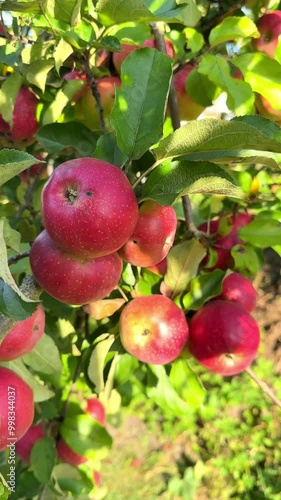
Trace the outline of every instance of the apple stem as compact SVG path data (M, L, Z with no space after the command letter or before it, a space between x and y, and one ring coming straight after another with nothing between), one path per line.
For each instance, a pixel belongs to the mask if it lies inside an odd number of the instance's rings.
M129 302L129 299L128 298L120 286L118 286L116 287L119 292L126 302Z
M277 397L273 391L266 382L260 379L249 366L245 371L250 377L261 389L272 401L275 404L280 408L281 408L281 402Z
M98 110L99 111L100 125L103 132L106 133L108 132L105 122L104 115L104 110L101 103L101 98L97 85L96 80L90 68L89 61L87 56L84 56L82 61L81 64L83 70L86 76L92 92L92 94L96 101Z

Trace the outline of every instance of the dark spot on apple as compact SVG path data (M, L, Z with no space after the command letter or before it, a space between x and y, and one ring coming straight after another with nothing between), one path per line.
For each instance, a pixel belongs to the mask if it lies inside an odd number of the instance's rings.
M86 191L86 196L88 197L92 197L93 193L90 191Z
M135 240L132 241L134 242L132 243L137 244L137 241Z
M142 333L142 336L146 336L150 334L150 330L148 329L144 329Z

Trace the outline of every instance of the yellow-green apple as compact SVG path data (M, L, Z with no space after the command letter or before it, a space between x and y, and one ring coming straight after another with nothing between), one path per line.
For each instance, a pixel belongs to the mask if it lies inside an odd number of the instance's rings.
M44 334L45 320L45 315L43 307L40 305L30 317L22 321L17 322L12 328L4 339L0 347L0 361L11 361L31 352Z
M16 452L19 457L26 463L30 463L30 457L32 449L36 442L46 436L45 435L44 425L42 422L34 426L31 426L21 439L16 443Z
M44 229L33 242L30 252L30 263L33 275L40 286L50 295L60 301L73 305L80 305L103 299L115 288L120 278L122 270L122 262L117 252L94 259L88 259L70 254L65 252L58 247Z
M120 256L126 261L133 265L137 266L146 267L154 265L158 263L165 258L170 249L173 244L177 227L177 217L174 209L170 206L163 206L152 200L148 200L143 203L140 208L137 224L131 236L119 252Z
M105 426L106 422L106 415L105 408L102 402L96 397L91 397L86 400L86 410L85 408L86 413L88 413L103 426Z
M163 364L170 363L179 356L187 341L189 331L187 322L183 312L172 300L165 296L157 295L138 297L127 304L121 313L120 318L120 337L123 347L133 356L146 363L157 364Z
M261 36L252 40L252 43L254 50L265 53L269 58L274 58L276 49L278 45L278 38L281 33L281 10L274 10L276 11L266 13L258 19L256 24Z
M57 445L57 450L58 458L62 461L76 467L82 464L87 462L88 460L87 458L76 453L72 448L68 446L66 442L61 438L58 442Z
M174 78L174 83L177 99L180 118L181 121L195 120L204 110L206 108L198 104L191 98L186 89L186 81L190 73L195 69L193 65L188 64L175 73Z
M256 291L251 282L251 281L241 274L236 272L233 272L224 278L222 282L222 291L220 295L215 299L227 300L235 302L241 305L246 311L251 312L255 309L256 305L257 295Z
M39 125L36 116L36 111L38 103L38 99L28 87L21 87L16 98L13 113L13 124L11 129L8 123L4 121L2 116L0 114L0 131L5 134L8 139L13 142L22 142L30 144L34 140L34 136L38 129Z
M91 158L81 158L67 161L57 167L45 185L42 194L42 216L45 227L50 236L62 250L83 257L100 257L114 252L121 248L130 237L136 226L138 215L138 203L133 189L124 173L117 167L102 160Z
M75 105L75 119L85 125L90 129L94 131L100 129L100 115L96 100L93 95L90 86L87 84L83 90ZM121 87L121 81L118 77L108 76L96 80L97 89L99 93L105 121L108 128L110 127L109 118L111 112L114 104L116 91L115 92L115 87Z
M210 223L203 223L198 228L200 231L208 233L212 236L211 244L211 248L216 252L217 260L214 266L207 270L220 269L226 269L234 267L234 260L231 254L231 250L235 245L243 243L243 241L238 234L239 228L246 226L254 219L248 212L241 212L231 216L228 219L229 232L225 235L219 233L220 219L211 220ZM209 256L207 255L203 260L201 264L204 267L208 261Z
M243 371L251 364L257 353L260 340L260 334L259 327L256 321L240 304L233 302L221 300L216 300L208 303L195 313L189 324L189 332L188 347L190 352L198 362L210 370L221 375L234 375Z
M17 442L28 430L33 422L34 414L34 403L33 392L29 385L18 375L14 371L2 366L0 368L0 451L5 450L8 446Z
M125 44L121 44L121 52L113 52L113 63L117 73L120 74L121 72L121 66L123 62L127 57L130 53L141 48L149 47L152 48L157 48L155 39L148 39L141 45ZM172 43L169 40L165 39L166 51L168 56L172 58L174 57L174 51Z

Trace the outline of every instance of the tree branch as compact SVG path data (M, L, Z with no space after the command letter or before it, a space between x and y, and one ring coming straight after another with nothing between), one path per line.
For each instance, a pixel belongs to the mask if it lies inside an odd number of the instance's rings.
M90 68L89 61L87 56L84 56L82 60L80 60L80 63L83 70L87 78L87 80L90 86L91 90L93 96L96 101L100 119L100 125L103 132L108 132L105 122L104 115L104 110L102 106L100 93L99 92L95 77L94 76Z
M267 383L259 378L253 371L249 366L245 371L250 377L261 389L271 400L274 404L281 408L281 402Z

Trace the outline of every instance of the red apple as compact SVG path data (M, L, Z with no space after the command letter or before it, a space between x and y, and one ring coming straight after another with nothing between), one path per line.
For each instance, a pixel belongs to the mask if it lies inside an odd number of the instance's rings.
M215 219L210 221L209 224L206 222L200 225L198 229L203 232L207 232L213 236L212 239L211 246L217 255L217 260L215 264L212 268L208 268L208 270L219 269L226 269L234 267L234 261L230 251L235 245L243 243L243 241L238 235L239 228L248 225L254 218L247 212L241 212L231 216L228 219L228 223L230 230L226 235L219 234L220 219ZM203 267L204 267L208 260L208 256L206 256L201 263Z
M113 63L117 73L120 74L121 72L121 67L123 62L127 57L130 53L141 48L149 47L152 48L157 48L155 39L147 39L141 46L137 45L129 44L121 44L121 52L113 52ZM167 55L172 58L174 57L174 50L171 42L166 39L165 42Z
M3 119L0 114L0 131L5 133L11 141L25 142L29 142L33 140L34 136L38 129L39 125L36 116L36 112L38 101L38 99L30 89L26 87L21 87L16 98L13 114L13 125L11 130L10 126Z
M224 278L222 282L222 290L221 294L216 298L218 299L227 300L235 302L241 305L246 311L251 312L255 309L257 297L257 293L250 280L249 280L244 276L236 272L233 272Z
M123 310L120 317L120 337L123 347L133 356L146 363L157 364L163 364L170 363L179 356L187 341L189 331L187 322L183 311L170 299L162 295L157 295L138 297L127 304Z
M93 95L91 89L88 84L83 90L82 96L77 101L75 105L75 119L85 125L90 129L94 131L100 129L100 115L96 100ZM121 80L117 77L110 76L108 77L104 77L96 80L97 88L100 95L101 107L103 108L104 116L107 128L110 128L109 117L113 107L116 93L115 87L121 87Z
M33 392L29 385L18 375L10 369L1 366L0 369L0 451L5 449L10 445L19 440L28 430L33 422L34 414L34 407Z
M63 251L55 244L46 231L43 231L34 241L30 251L30 265L35 278L39 285L48 293L53 297L62 302L74 305L80 305L100 300L109 295L116 286L120 278L122 270L122 263L120 258L116 252L96 259L87 259L69 254Z
M87 458L76 453L72 448L68 446L66 442L61 438L58 442L57 445L57 450L58 458L62 461L76 467L82 464L87 462L88 460Z
M40 305L32 315L32 316L22 321L17 322L12 328L5 338L0 346L0 361L10 361L18 358L32 351L44 333L45 321L45 315L44 310L41 305Z
M189 326L190 332L188 344L190 352L196 359L201 364L210 370L221 375L233 375L241 372L249 366L255 357L259 346L260 338L260 334L258 325L254 318L238 303L228 301L216 300L208 303L195 313L190 322Z
M148 267L149 270L154 273L157 274L164 276L167 272L167 257L166 257L156 264Z
M269 58L274 58L276 49L278 44L278 38L281 33L281 10L275 10L275 11L267 13L260 17L256 24L261 36L258 38L252 40L253 47L256 51L265 53Z
M131 236L119 252L120 256L126 261L136 266L146 267L154 265L158 263L165 258L170 249L173 244L177 227L177 217L174 209L170 206L163 206L151 200L144 202L141 206L136 226Z
M191 72L195 69L193 65L188 64L175 73L174 78L174 83L178 104L180 119L182 121L195 120L204 110L206 108L198 104L191 98L186 89L186 82L187 78Z
M16 452L19 457L26 463L30 463L30 457L32 449L36 442L44 437L45 437L45 432L43 423L42 422L38 424L29 428L25 435L16 443Z
M105 408L101 401L96 397L92 397L86 400L86 412L88 413L103 426L105 426L106 422L106 415Z
M93 474L92 474L94 485L98 488L100 488L102 484L102 475L97 471L93 471Z
M83 257L100 257L115 252L125 244L133 232L137 222L138 214L138 203L134 192L125 174L117 167L102 160L90 158L68 160L57 167L45 185L42 194L42 215L45 227L51 237L62 250Z
M281 118L281 110L274 109L269 102L265 97L259 94L255 94L255 105L259 114L271 120L276 121L278 122Z

